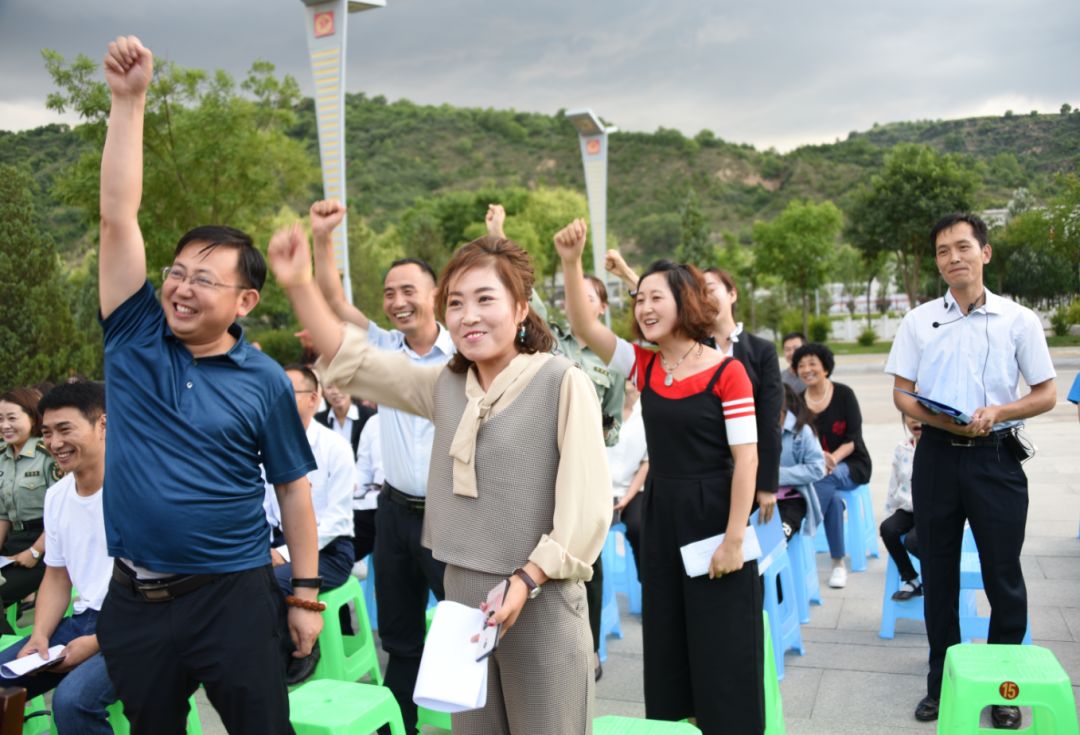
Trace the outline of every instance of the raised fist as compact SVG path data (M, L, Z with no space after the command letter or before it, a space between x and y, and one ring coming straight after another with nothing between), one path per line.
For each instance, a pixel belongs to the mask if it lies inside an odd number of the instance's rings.
M107 84L113 95L118 97L144 96L152 78L153 68L153 55L136 36L121 36L110 43L104 61L104 66Z
M304 230L298 222L291 226L281 228L274 233L268 246L267 256L271 269L280 285L286 287L303 284L310 281L312 272L310 249Z
M581 258L586 244L587 228L585 220L580 218L574 220L554 235L554 242L557 253L563 261L572 261Z
M314 235L329 235L342 221L346 213L346 207L340 202L336 200L320 200L311 205L310 212L311 227Z
M604 264L607 271L618 275L627 269L627 265L620 252L616 250L608 250L605 255L605 259Z
M500 204L493 203L489 205L485 218L485 222L487 229L489 235L502 238L505 238L504 225L506 214L504 207Z

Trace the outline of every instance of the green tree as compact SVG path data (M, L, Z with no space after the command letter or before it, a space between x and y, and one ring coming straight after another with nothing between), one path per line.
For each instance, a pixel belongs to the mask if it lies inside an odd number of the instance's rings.
M756 221L753 227L753 239L757 245L756 260L762 269L779 277L790 288L801 296L803 332L808 334L810 297L819 288L825 284L832 268L839 235L843 226L843 217L839 209L829 200L818 204L807 201L792 200L778 217L770 222Z
M60 264L54 242L40 230L35 204L38 192L28 171L9 165L0 165L0 265L0 283L4 284L4 317L0 324L0 385L6 388L65 378L71 373L99 373L94 351L84 335L77 332L60 273Z
M897 265L902 284L912 306L917 305L924 266L933 262L933 252L927 238L935 222L947 212L970 211L977 182L977 176L955 156L941 154L926 145L900 144L886 157L883 170L872 178L869 185L856 195L854 205L849 211L848 238L870 259L883 252L895 252Z
M680 214L680 243L675 253L676 259L680 262L692 264L703 270L715 266L716 255L715 250L709 239L710 231L708 222L702 211L700 201L695 190L691 187L686 194Z
M295 107L300 98L297 82L291 77L277 78L272 64L257 61L239 87L227 73L184 68L158 60L148 95L144 132L145 146L143 192L140 224L147 246L148 271L153 275L171 260L173 247L182 233L199 224L224 223L253 232L275 215L283 203L292 203L295 209L305 209L314 192L317 170L304 142L287 135L296 123ZM48 107L59 112L74 111L86 122L76 130L90 145L75 165L58 176L57 188L64 201L81 209L90 226L97 226L100 162L110 101L109 92L100 78L99 64L81 55L69 64L55 50L42 52L57 90L48 96Z

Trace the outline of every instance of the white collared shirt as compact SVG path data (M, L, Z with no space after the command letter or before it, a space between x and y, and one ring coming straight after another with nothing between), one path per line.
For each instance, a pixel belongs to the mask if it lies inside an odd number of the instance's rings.
M357 474L351 443L313 419L305 432L318 467L306 475L311 485L312 504L317 526L318 546L320 550L339 536L354 537L354 528L352 506L354 491L357 485ZM273 484L267 483L264 505L268 521L274 526L281 527L281 514Z
M411 414L388 407L380 406L379 411L382 416L380 429L382 458L386 481L396 489L413 496L426 497L431 448L435 428L430 421ZM437 338L430 352L422 356L413 351L406 343L404 334L397 330L386 330L369 320L367 334L369 343L381 349L402 352L415 363L429 365L446 364L456 351L448 331L440 324Z
M357 452L356 468L358 477L358 487L354 495L353 510L376 510L379 491L369 488L375 485L383 485L384 475L381 457L380 422L380 413L376 413L367 420L360 434ZM385 410L380 406L380 412Z
M1036 385L1056 377L1042 325L1033 311L986 289L985 304L964 316L951 293L915 308L904 317L889 354L885 372L915 382L919 394L961 410L969 415L981 407L1007 404L1020 399L1019 379L1022 375L1028 385ZM1022 422L1010 421L994 425L994 430L1005 428Z
M723 353L725 357L733 357L734 345L739 342L739 337L743 332L743 322L738 322L735 328L729 336L730 343L727 348Z
M327 415L327 423L330 429L349 442L351 448L353 422L359 420L359 410L355 404L351 402L344 422L339 423L333 407L330 408Z

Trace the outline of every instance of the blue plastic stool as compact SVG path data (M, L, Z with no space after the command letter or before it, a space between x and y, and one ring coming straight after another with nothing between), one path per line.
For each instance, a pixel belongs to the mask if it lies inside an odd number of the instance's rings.
M879 637L886 639L893 639L895 635L895 623L897 619L905 619L925 621L924 608L924 599L921 595L902 601L893 600L892 595L899 589L901 581L898 569L890 554L888 558L888 564L885 576L885 587L882 605L882 616L879 631ZM911 557L912 562L917 572L921 572L921 567L917 558ZM961 613L965 612L962 595Z
M814 552L810 538L802 533L796 532L788 543L788 553L794 577L794 590L798 607L800 623L805 624L810 623L810 613L809 609L811 604L821 605L822 602Z
M615 529L610 529L602 553L604 568L604 576L602 586L602 605L600 625L600 635L598 655L600 662L607 661L606 648L606 640L609 635L615 635L619 640L623 638L620 623L618 604L615 594L615 589L613 577L607 573L609 560L614 569L616 562Z
M863 483L852 490L840 493L846 508L844 523L845 550L851 561L851 572L864 572L867 567L866 556L880 557L877 541L878 537L878 528L875 520L869 485ZM818 532L815 539L815 548L818 553L824 553L829 551L826 533Z
M794 650L801 656L806 652L802 641L797 604L794 593L794 576L786 549L778 549L769 557L771 561L763 574L764 594L764 608L769 617L778 681L784 678L784 655L789 650ZM777 591L777 578L785 592L783 602L779 601Z
M611 527L604 549L603 562L604 578L611 576L615 593L625 595L628 600L630 614L640 614L642 609L641 594L641 586L632 549L625 535L626 529L624 523L617 523ZM623 553L618 553L618 542L621 538Z
M378 627L377 619L378 621L375 590L375 575L373 554L369 554L365 559L367 570L367 575L361 583L365 604L369 617L372 630L377 631Z
M961 553L960 572L961 605L960 616L961 642L971 643L973 639L988 639L989 617L979 616L975 605L975 590L984 590L979 554L970 526L965 526ZM1032 642L1029 616L1027 629L1022 643L1030 646ZM964 604L966 596L968 603Z

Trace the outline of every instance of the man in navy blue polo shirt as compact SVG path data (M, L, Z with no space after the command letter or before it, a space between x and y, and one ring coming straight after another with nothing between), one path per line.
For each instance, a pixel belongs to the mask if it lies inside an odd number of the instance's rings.
M306 474L316 467L296 409L291 383L277 364L249 345L236 321L257 306L266 264L245 233L221 225L195 228L180 239L171 265L164 270L160 303L147 279L144 245L137 218L142 192L142 135L146 90L152 75L152 55L133 35L111 42L105 61L106 78L113 98L101 167L100 300L108 391L109 439L106 464L109 486L104 508L108 549L117 562L96 631L110 676L136 732L183 733L188 698L201 683L230 733L291 733L285 677L286 655L307 656L322 627L317 605L317 533ZM286 540L292 552L295 596L283 601L271 570L260 462L278 495Z

